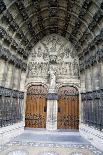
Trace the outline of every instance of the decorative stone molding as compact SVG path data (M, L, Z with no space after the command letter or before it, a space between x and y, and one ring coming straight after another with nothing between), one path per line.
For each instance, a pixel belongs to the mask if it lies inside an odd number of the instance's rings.
M102 117L103 109L102 100L103 96L102 95L103 91L102 89L100 90L96 90L91 92L81 93L81 98L83 114L83 123L90 125L88 126L94 126L92 127L96 128L101 131L102 129L103 131L103 124Z
M32 25L32 22L29 20L27 19L29 19L28 14L26 10L26 8L23 3L22 1L16 1L15 3L19 11L23 18L23 19L26 23L30 32L30 33L33 37L34 38L36 33L35 33L34 29Z
M78 41L76 45L75 46L75 47L78 51L79 49L78 42L80 46L81 45L82 45L85 40L86 40L88 35L90 35L91 32L88 30L92 30L91 31L96 27L97 23L100 23L98 22L102 19L103 15L102 10L98 10L93 17L93 19L90 24L89 24L87 29L86 29L81 37ZM82 8L80 14L79 13L79 18L83 17L85 15L86 11L86 10ZM88 2L84 1L83 6L85 7L84 3L86 2L86 3ZM101 5L102 7L102 2ZM92 3L91 1L90 3Z
M50 93L47 95L47 99L50 100L58 100L58 94L56 93Z
M98 99L102 98L103 89L99 89L101 90L90 91L92 92L81 93L82 100L87 100L85 99L90 100L92 99L93 100L94 99Z
M22 99L24 98L24 92L22 92L17 90L13 90L8 88L2 87L0 85L0 96L10 97L11 96L15 98L16 97Z
M24 126L25 126L24 122L19 122L21 123L18 123L5 127L0 128L0 145L1 147L15 137L23 133L24 131Z
M100 150L103 151L103 131L100 131L93 127L91 127L88 125L81 123L80 125L80 129L79 129L81 136L82 136L87 139L87 140L91 142L91 144Z
M15 48L16 52L21 55L23 55L24 58L27 59L28 53L27 51L24 51L24 49L20 47L19 46L15 40L13 38L12 40L12 36L11 38L4 29L5 28L0 27L0 36L10 43L11 43L11 47L14 48ZM23 39L27 44L27 41L24 35L21 37L23 37L22 41Z
M29 155L27 151L23 150L19 149L21 150L17 149L19 150L10 151L7 155Z
M74 26L69 39L72 41L70 42L74 42L73 43L76 47L76 49L78 49L77 45L79 44L80 46L80 43L75 40L77 39L74 38L78 32L80 27L82 24L82 20L90 6L91 6L92 2L91 0L87 0L89 1L85 0L82 5L80 12L77 19L75 23L75 26ZM72 5L71 9L73 7ZM69 3L69 5L70 5L70 4ZM80 21L80 19L81 19L81 20ZM83 33L83 35L84 35L84 34Z
M16 90L13 90L2 87L0 87L0 103L1 107L0 110L0 114L2 119L0 119L0 127L4 127L9 126L18 122L21 122L23 118L22 108L23 108L24 93Z
M82 27L83 25L87 26L87 31L90 30L90 31L94 30L95 26L97 26L97 23L101 20L103 15L102 10L102 2L97 2L98 5L94 6L95 2L91 0L85 0L80 2L80 5L74 1L68 1L64 1L65 6L61 7L61 3L57 0L53 1L49 0L45 2L45 4L39 1L28 1L27 3L23 1L19 1L7 2L4 3L3 0L1 2L1 13L3 13L3 17L2 20L6 18L6 22L10 25L10 27L17 35L19 30L22 31L22 29L19 25L16 19L21 13L22 18L21 25L25 22L26 27L23 29L27 28L27 29L24 33L23 31L22 43L24 40L24 46L27 45L28 47L28 42L27 44L26 40L29 40L29 44L35 44L42 38L46 35L46 33L50 34L54 32L62 35L66 37L67 35L70 37L68 37L74 45L78 51L80 50L82 41L79 41L78 33L80 34L79 36L82 36L86 34L80 30L79 32L80 26ZM87 14L94 19L90 21L85 24L86 17L84 16ZM97 10L95 14L89 10L90 8L94 7L97 7ZM17 10L13 10L8 7L8 9L6 9L6 4L9 6L16 6ZM46 18L49 19L47 22L44 22L46 14L43 12L47 11L47 9L49 13ZM68 31L69 28L73 30L70 33L71 35L68 35ZM61 11L65 13L62 13L63 17L62 24L61 21ZM36 21L36 24L33 23L33 17ZM32 45L29 45L30 49L32 48ZM37 29L37 24L39 27L38 31ZM92 35L92 32L88 33ZM79 9L74 9L77 7ZM70 23L74 23L75 24L70 24ZM30 38L30 40L28 39L26 38ZM25 32L26 36L24 34ZM31 11L28 10L30 9ZM34 16L36 13L35 17Z
M0 14L4 12L3 11L7 10L6 9L6 6L4 2L2 1L4 0L1 0L0 3Z
M92 31L100 20L102 19L103 15L103 14L101 10L98 10L95 14L92 21L89 25L88 28Z
M2 48L0 50L0 57L5 60L6 60L10 61L8 62L13 64L17 67L20 68L25 71L26 71L27 66L28 65L19 58L15 55L12 55L10 51L8 49Z
M46 150L46 152L42 152L37 155L60 155L58 153L51 151L47 152Z
M26 45L29 41L23 33L22 29L21 31L20 29L16 22L14 20L12 16L8 10L7 10L5 14L3 16L3 20L6 20L9 24L13 31L17 31L17 33L19 36L21 40L21 41L25 42ZM17 46L15 46L17 50L18 51L19 51L18 49L19 45L14 41L16 40L11 39L12 38L8 35L7 34L5 30L1 27L0 28L2 35L2 37L6 38L4 39L9 39L9 41L11 44L12 47L14 42L15 42L15 45ZM27 58L28 57L24 54L27 52L24 51L23 50L23 48L21 48L22 50L19 50L22 51L24 52L23 53L19 52L18 53L23 55L25 57L23 58ZM12 41L11 43L10 38ZM29 44L31 44L30 42ZM6 35L3 35L4 34Z
M28 15L27 14L26 9L23 4L22 1L16 1L15 3L18 8L20 13L23 17L24 20L26 21L28 19Z
M95 54L96 55L92 55L88 53L86 56L79 58L80 62L80 72L81 72L86 69L94 65L98 62L102 61L103 59L103 49L99 49Z

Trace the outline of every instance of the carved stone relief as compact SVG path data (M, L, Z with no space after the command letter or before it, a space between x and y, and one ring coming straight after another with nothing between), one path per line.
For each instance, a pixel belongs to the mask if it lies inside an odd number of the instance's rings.
M30 62L28 68L29 66L28 71L28 78L31 78L41 76L45 76L43 75L47 74L48 70L48 63L46 63L40 62L42 63L34 62Z
M28 71L28 78L44 77L48 77L48 72L51 70L55 72L56 72L56 78L57 80L58 76L66 75L67 78L67 75L69 79L75 77L78 79L79 72L78 67L79 69L78 59L79 58L75 56L75 51L71 44L67 40L60 36L55 34L53 34L45 37L40 41L39 41L33 49L29 58Z

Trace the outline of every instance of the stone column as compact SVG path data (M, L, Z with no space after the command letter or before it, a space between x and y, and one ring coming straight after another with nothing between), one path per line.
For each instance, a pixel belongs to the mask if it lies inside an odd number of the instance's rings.
M0 60L0 86L3 86L3 78L5 67L6 62L4 60Z
M10 64L8 66L8 71L6 77L5 87L8 88L10 88L11 84L10 86L12 77L12 70L13 66L14 65Z
M58 107L57 102L58 96L56 92L56 71L55 71L51 69L49 71L50 83L49 88L49 92L47 98L47 114L46 129L48 130L53 130L51 131L56 130L57 130L57 111Z
M56 130L57 130L57 111L58 107L57 100L58 97L56 93L49 93L47 99L48 97L47 104L47 114L46 129L49 130L53 130L51 131Z

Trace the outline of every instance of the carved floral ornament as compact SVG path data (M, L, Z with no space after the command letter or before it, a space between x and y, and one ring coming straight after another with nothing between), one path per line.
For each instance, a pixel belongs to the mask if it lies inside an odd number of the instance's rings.
M60 87L58 93L59 96L67 96L65 95L69 96L68 95L74 96L75 95L79 95L79 94L78 90L74 87L70 86L63 86L65 87Z

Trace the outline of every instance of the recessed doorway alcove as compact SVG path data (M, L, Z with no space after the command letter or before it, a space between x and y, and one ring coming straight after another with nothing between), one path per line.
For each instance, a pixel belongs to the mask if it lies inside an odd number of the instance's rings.
M103 151L103 0L27 0L0 0L0 150L2 155L6 155L15 148L15 150L20 149L20 146L16 147L11 139L23 137L21 138L19 143L28 141L27 148L28 150L29 144L33 146L38 139L45 140L42 134L45 134L46 142L52 139L55 144L57 142L55 138L57 138L59 142L65 140L69 143L80 142L76 137L76 135L83 137L95 147ZM103 154L96 150L89 150L93 146L84 144L87 148L83 148L83 152L80 147L74 150L71 148L70 150L65 148L61 150L61 146L59 146L59 151L55 150L45 150L41 149L41 152L45 151L49 152L52 151L57 152L61 155L80 153L89 155L93 154ZM8 147L8 144L11 148L8 152L5 146ZM31 147L38 153L38 149ZM35 143L28 143L32 140ZM55 135L60 135L61 139ZM30 154L30 155L34 154L33 150ZM14 145L10 146L11 141Z
M52 34L45 37L36 44L32 50L28 60L28 69L26 82L27 88L26 108L25 125L27 127L40 128L44 128L52 130L57 129L79 129L79 91L77 90L77 86L79 90L80 83L79 78L79 60L75 49L70 42L63 37L60 36L56 34ZM45 89L42 85L46 85L47 89L45 93Z

